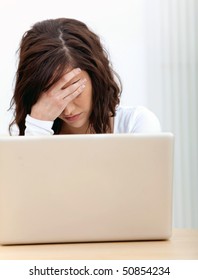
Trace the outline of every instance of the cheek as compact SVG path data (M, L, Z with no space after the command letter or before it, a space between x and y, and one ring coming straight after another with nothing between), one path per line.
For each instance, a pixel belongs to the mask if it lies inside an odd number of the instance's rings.
M90 107L92 103L92 93L89 89L85 89L84 92L81 93L75 100L76 105L80 106L81 107Z

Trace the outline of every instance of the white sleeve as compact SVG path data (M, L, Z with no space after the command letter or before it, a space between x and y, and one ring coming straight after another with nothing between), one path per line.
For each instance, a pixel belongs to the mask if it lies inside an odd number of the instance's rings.
M161 131L161 127L160 123L158 119L154 113L148 109L144 107L139 107L136 113L135 117L135 121L133 122L132 133L160 133Z
M52 131L53 121L46 121L40 120L33 118L29 115L27 115L25 121L25 125L26 127L25 132L25 136L29 136L48 135L53 135L54 133L53 129Z

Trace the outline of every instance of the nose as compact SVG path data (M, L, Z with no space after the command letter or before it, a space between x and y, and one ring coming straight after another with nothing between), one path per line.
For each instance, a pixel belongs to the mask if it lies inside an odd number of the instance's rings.
M73 102L71 101L66 107L63 112L63 113L65 116L72 115L75 110L75 106Z

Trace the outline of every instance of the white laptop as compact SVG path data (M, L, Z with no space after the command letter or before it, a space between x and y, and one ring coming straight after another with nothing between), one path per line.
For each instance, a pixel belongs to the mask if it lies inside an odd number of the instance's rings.
M171 235L172 221L172 184L173 162L173 135L169 133L162 133L157 135L137 134L128 134L74 135L34 137L0 137L0 244L21 244L44 243L115 241L168 239Z

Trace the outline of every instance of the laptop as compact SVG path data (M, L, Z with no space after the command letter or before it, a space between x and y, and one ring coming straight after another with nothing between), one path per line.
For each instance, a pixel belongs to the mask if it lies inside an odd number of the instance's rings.
M172 221L172 188L173 166L173 135L169 133L159 134L114 134L80 135L35 136L31 137L24 136L0 137L0 244L27 244L50 243L90 242L145 240L163 240L171 237Z

